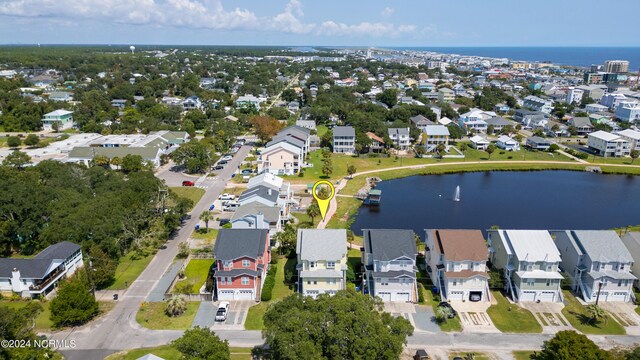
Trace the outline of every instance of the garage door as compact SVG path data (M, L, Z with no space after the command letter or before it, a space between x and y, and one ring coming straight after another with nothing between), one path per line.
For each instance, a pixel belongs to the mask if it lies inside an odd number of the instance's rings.
M521 294L519 301L535 301L535 297L536 293L535 291L523 291Z
M621 301L621 302L626 300L626 292L613 292L608 296L607 301Z
M377 295L379 297L384 301L391 301L391 293L389 292L378 292Z
M555 292L552 292L544 291L540 293L539 292L536 300L538 300L542 302L553 302L555 299Z
M449 294L448 300L463 300L464 291L450 291Z
M253 300L254 298L253 294L253 290L239 290L236 294L235 300Z
M394 301L402 302L406 302L410 301L410 293L406 292L399 292L401 293L396 293L395 296Z
M221 300L233 300L234 298L234 291L232 290L219 290L218 293L218 299Z

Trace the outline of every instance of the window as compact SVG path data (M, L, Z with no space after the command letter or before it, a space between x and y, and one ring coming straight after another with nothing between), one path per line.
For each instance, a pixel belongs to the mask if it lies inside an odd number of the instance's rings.
M335 269L335 262L331 261L327 262L327 268L333 269L334 267Z
M317 285L317 281L313 281L313 284L316 285Z
M232 284L232 278L231 277L227 277L227 282L228 284Z
M606 265L603 263L601 263L600 266L600 270L605 270Z
M250 260L242 260L242 267L246 268L249 267L250 267Z
M533 279L528 279L527 281L527 285L530 286L534 286L535 284L535 280Z
M224 284L226 283L225 278L226 277L220 277L219 280L220 284Z
M546 284L547 287L551 286L551 280L549 279L547 279Z
M311 283L310 279L308 282L307 280L307 284L310 285Z
M241 282L242 285L249 285L249 278L247 277L242 277Z
M548 272L552 271L553 269L553 265L549 264L548 264L546 268Z
M310 262L310 267L313 268L315 267L315 262L311 261L313 262Z
M329 278L326 279L326 284L331 284L331 279Z
M455 279L453 282L453 286L457 286L457 282Z
M618 287L622 286L623 283L622 280L618 280L618 286L617 284Z
M533 268L532 265L527 265L527 271L532 271Z
M619 270L624 270L625 266L624 264L620 264L619 266Z
M233 262L228 260L226 261L224 261L224 268L232 268L233 266Z

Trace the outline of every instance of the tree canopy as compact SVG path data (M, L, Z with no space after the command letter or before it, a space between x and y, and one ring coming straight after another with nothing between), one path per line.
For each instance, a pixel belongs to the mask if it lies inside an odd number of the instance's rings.
M592 341L582 334L569 330L557 332L552 339L545 341L542 350L531 357L536 360L573 360L577 359L586 360L612 360L612 355L601 349Z
M263 335L275 358L282 359L320 358L327 359L398 359L409 336L413 333L413 328L407 319L382 312L382 302L369 296L358 293L353 290L339 291L335 296L321 295L316 299L292 295L270 306L265 315Z

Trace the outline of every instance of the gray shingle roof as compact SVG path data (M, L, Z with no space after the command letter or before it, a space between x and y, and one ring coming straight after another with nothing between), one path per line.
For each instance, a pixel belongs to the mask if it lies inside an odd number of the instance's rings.
M302 260L314 261L323 260L340 260L347 252L347 238L345 229L299 229L297 236L297 247L296 251Z
M239 202L242 202L252 197L257 196L265 199L275 204L276 204L279 196L279 192L263 185L260 185L253 188L246 190L242 193L238 199Z
M267 143L265 147L268 147L272 145L276 144L280 142L286 142L291 144L299 148L303 148L305 144L305 141L293 136L285 134L277 134L277 135L273 137L271 141Z
M435 125L435 123L422 115L419 115L415 116L410 118L410 119L414 124L419 125Z
M511 122L501 117L493 117L486 120L484 121L489 125L500 126L504 126L511 125Z
M264 218L267 222L271 223L279 221L280 209L276 206L268 206L258 202L250 202L239 207L232 216L231 221L237 220L249 215L255 215L261 212L264 216Z
M349 126L337 126L333 128L333 136L348 136L355 137L355 130L353 127Z
M399 136L402 135L409 136L410 133L408 128L389 128L388 130L390 138L391 136L391 135L395 133Z
M265 244L268 234L268 229L220 229L218 233L214 247L214 252L216 259L223 260L231 260L243 257L249 257L255 259L263 254L265 249Z
M581 244L584 250L593 261L602 262L633 262L632 256L614 230L575 230L571 232L575 240Z
M413 230L385 229L374 229L376 230L363 229L364 238L365 252L372 254L375 260L387 261L399 258L404 256L413 259L417 256L417 250Z
M0 258L0 277L5 278L10 278L13 269L15 268L19 270L22 278L36 279L40 279L44 277L54 260L63 261L67 259L80 250L80 246L66 241L49 246L33 258L16 259L14 258Z

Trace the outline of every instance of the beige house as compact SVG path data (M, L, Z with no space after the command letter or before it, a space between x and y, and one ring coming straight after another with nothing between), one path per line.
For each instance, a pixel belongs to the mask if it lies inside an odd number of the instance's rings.
M314 298L321 294L334 294L338 291L346 289L347 253L346 229L298 229L296 253L297 251L298 291L305 296L310 296Z
M281 142L269 147L268 147L263 151L258 159L258 173L268 172L275 175L294 175L298 173L300 169L300 162L302 158L302 149L286 142Z

